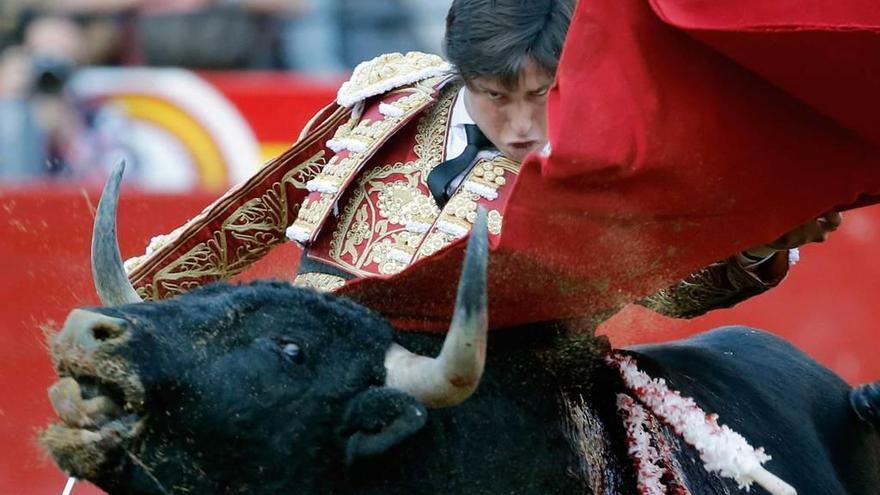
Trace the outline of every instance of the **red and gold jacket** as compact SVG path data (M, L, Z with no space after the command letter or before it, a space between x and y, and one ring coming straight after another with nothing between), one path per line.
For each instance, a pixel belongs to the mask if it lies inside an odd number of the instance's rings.
M131 280L141 295L149 299L163 298L218 279L233 277L288 237L307 249L310 258L346 276L342 278L322 273L306 273L297 278L297 283L324 289L338 288L347 279L391 275L467 235L479 203L489 208L490 229L495 236L500 232L501 213L519 164L500 156L476 164L442 211L436 205L426 185L427 174L444 159L449 117L459 86L452 76L450 65L437 56L413 52L385 55L360 65L338 93L337 101L317 113L291 149L266 165L252 178L224 195L181 228L152 244L146 256L127 262Z
M468 234L479 204L487 207L490 235L494 243L501 234L506 205L520 165L500 155L477 161L443 209L438 208L426 184L427 174L444 159L450 116L460 85L453 77L449 66L439 57L414 52L382 56L360 65L339 91L337 101L321 110L309 123L293 147L264 166L252 178L222 196L186 224L151 244L146 255L126 262L134 286L144 299L162 299L239 273L289 237L306 248L307 258L294 284L325 290L337 290L354 280L391 277L412 264L429 257ZM788 268L782 256L772 262L766 281L731 262L717 263L697 272L683 282L642 301L646 306L672 316L693 316L714 308L728 306L777 284ZM397 324L426 329L416 315Z

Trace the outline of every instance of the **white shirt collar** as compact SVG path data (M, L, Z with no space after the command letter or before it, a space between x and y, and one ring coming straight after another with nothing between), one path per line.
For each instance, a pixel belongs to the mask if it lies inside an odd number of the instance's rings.
M449 125L445 150L444 159L458 156L463 150L467 143L466 132L464 126L467 124L477 125L468 112L464 102L465 100L465 87L462 87L458 93L450 115ZM499 151L493 148L480 151L478 158L492 158L499 155Z
M476 124L468 112L465 103L465 95L466 87L462 86L457 95L450 119L450 127L462 127L467 124Z

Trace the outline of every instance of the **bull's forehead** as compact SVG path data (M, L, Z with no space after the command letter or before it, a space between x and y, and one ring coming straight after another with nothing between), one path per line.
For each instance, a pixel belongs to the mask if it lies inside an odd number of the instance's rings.
M387 322L375 313L348 300L293 287L285 283L258 282L244 285L216 284L171 299L112 307L89 308L90 310L131 322L133 332L150 334L164 340L187 339L193 338L220 345L233 345L262 337L284 337L295 338L307 345L318 346L338 339L337 345L360 347L370 347L378 342L387 345L391 338L391 329Z

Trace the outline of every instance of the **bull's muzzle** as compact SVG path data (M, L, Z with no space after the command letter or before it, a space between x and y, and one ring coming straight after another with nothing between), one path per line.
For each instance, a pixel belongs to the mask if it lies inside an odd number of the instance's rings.
M77 477L94 479L119 461L118 447L140 435L143 423L141 417L144 400L143 386L127 364L116 356L117 349L129 341L130 335L127 321L87 310L74 310L69 315L61 331L50 338L53 360L60 379L49 389L49 399L61 422L51 424L42 434L40 438L61 468Z

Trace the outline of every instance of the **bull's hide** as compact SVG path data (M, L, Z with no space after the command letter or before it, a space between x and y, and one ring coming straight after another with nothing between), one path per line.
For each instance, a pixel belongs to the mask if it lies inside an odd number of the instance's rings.
M436 494L636 494L636 477L615 406L615 394L624 390L616 372L603 362L608 343L592 337L575 338L553 325L494 332L488 345L485 372L475 394L459 406L428 410L410 394L386 386L385 353L394 340L413 351L435 356L443 342L439 336L395 333L381 317L346 300L265 281L242 286L216 285L171 300L74 311L51 345L60 380L51 393L61 421L49 427L42 438L62 470L92 481L112 494ZM632 349L641 367L669 382L774 457L766 468L805 494L870 494L880 486L880 441L876 432L856 418L848 402L849 387L837 377L777 337L748 329L728 328L680 342ZM665 427L659 427L652 442L669 446L671 474L692 494L739 493L735 483L704 470L698 456Z

